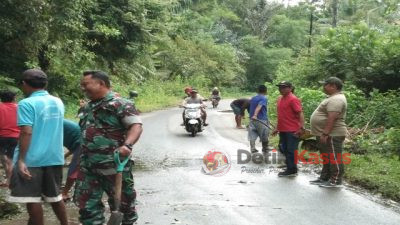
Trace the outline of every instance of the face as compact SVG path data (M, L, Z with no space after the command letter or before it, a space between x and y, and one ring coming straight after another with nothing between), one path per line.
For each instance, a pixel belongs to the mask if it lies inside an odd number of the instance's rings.
M281 95L286 95L290 93L292 89L290 88L292 87L283 86L279 86L279 91Z
M192 98L196 98L197 96L197 92L191 92L191 96Z
M330 95L331 95L333 92L334 94L335 88L336 90L335 85L330 84L326 84L323 86L323 90L325 94Z
M87 75L82 78L80 85L83 92L89 99L94 100L98 99L102 93L103 91L104 86L100 80L94 79L93 79L91 75Z

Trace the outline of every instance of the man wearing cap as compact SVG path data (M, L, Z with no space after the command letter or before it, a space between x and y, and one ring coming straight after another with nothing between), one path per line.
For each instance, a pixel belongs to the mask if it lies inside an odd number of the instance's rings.
M203 103L203 98L200 96L199 95L197 90L196 89L192 89L190 93L190 97L185 98L181 105L185 106L187 104L201 104L200 111L201 109L201 117L203 121L203 125L205 126L209 126L208 125L206 122L207 114L204 108L205 108L205 105ZM183 124L185 120L184 112L183 113Z
M304 129L304 116L302 108L301 102L293 93L294 88L290 82L286 81L281 81L277 86L281 95L277 100L277 114L278 118L277 123L277 127L273 134L279 133L279 145L281 150L284 154L286 158L286 165L287 167L285 171L279 173L278 176L282 177L285 176L293 176L297 175L297 166L295 162L295 150L298 150L299 136L303 133Z
M337 187L341 187L342 179L344 172L344 166L341 161L341 157L343 148L343 145L347 131L345 122L347 107L347 101L345 95L341 92L343 85L342 81L336 77L331 77L323 82L323 91L327 94L327 98L323 100L311 116L310 123L311 121L311 134L316 136L320 146L319 146L321 155L326 154L329 158L329 164L324 164L319 178L309 182L312 184L318 185L322 187L332 188Z
M269 127L267 127L268 122L267 111L268 100L266 96L267 90L266 85L260 85L257 89L257 95L252 97L250 101L249 109L250 123L249 122L248 137L250 143L251 153L257 153L258 151L255 146L255 141L256 143L257 138L260 138L262 145L262 151L267 154L268 150L268 145L269 141L268 139L269 131Z
M61 224L68 225L67 216L64 203L60 192L62 179L62 169L64 164L63 139L63 128L64 106L61 100L49 94L45 89L47 82L47 76L43 71L36 69L25 70L22 77L21 86L23 93L28 97L18 102L17 117L17 122L21 131L19 139L19 146L16 148L14 156L14 167L12 173L10 185L11 193L8 200L12 202L26 203L29 216L29 224L43 225L43 210L41 204L42 200L51 204L52 208Z

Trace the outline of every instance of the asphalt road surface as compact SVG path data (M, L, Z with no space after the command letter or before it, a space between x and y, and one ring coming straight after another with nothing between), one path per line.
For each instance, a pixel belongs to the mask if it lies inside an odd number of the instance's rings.
M220 111L229 109L229 101L222 101L218 109L208 108L209 126L195 137L191 137L180 125L182 119L181 115L182 109L176 108L149 113L142 116L144 123L144 131L140 140L134 147L134 154L136 165L134 173L135 179L135 185L138 192L138 208L139 218L137 224L154 224L158 225L177 224L204 225L208 224L229 225L261 225L328 224L400 224L400 215L395 208L383 205L374 200L366 194L360 194L347 186L341 189L325 189L309 184L309 180L315 179L316 175L308 172L303 169L296 178L278 178L276 169L270 169L271 165L250 163L241 165L237 163L237 149L248 149L246 130L238 130L234 128L235 124L233 114ZM224 151L231 157L231 169L224 176L214 176L206 175L201 172L203 156L210 150ZM1 224L26 224L26 212L23 215L8 221L0 221ZM68 207L70 221L77 222L77 209L69 202ZM47 206L46 215L47 224L53 224L56 220ZM243 166L249 169L256 169L257 173L243 172Z

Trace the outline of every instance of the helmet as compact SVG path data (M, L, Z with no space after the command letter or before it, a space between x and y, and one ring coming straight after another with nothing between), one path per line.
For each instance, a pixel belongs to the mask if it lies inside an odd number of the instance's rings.
M213 90L218 90L218 87L214 87Z
M190 87L185 87L184 92L186 93L190 93L192 90L192 88Z

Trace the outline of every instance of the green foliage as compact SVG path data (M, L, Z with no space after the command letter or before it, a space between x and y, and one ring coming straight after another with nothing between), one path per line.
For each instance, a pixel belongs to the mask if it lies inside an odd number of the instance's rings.
M242 51L246 53L247 57L245 65L246 65L246 72L247 84L248 88L252 89L256 86L265 82L270 82L275 79L275 73L279 64L285 61L290 59L292 52L290 49L284 48L265 48L259 38L254 36L247 36L241 39L240 47Z
M380 154L388 156L397 155L400 157L400 148L399 150L400 142L400 128L389 128L391 129L386 129L383 133L371 131L358 136L357 137L352 144L350 150L356 153L360 153L365 154L367 153L372 154Z
M399 182L400 178L399 161L397 157L393 156L386 156L378 154L356 155L352 153L351 158L352 160L350 164L346 166L346 170L345 177L347 181L353 184L362 186L376 193L381 193L384 197L392 199L396 201L400 201L400 184Z
M312 86L315 80L321 80L332 75L354 84L366 94L370 92L375 88L382 92L389 90L394 90L400 87L400 56L399 52L400 46L400 33L398 28L394 28L386 33L380 33L379 31L368 28L365 24L361 24L353 26L332 29L325 35L321 37L317 45L313 50L311 55L304 53L296 59L291 62L281 66L278 72L278 77L283 77L287 75L295 80L301 80L301 84Z

